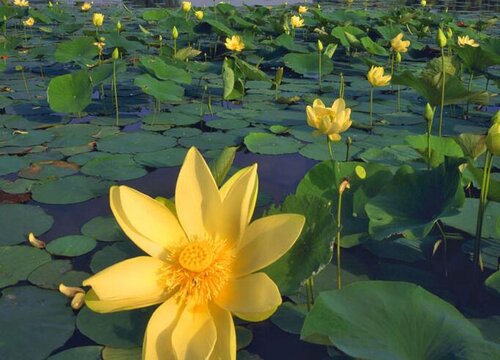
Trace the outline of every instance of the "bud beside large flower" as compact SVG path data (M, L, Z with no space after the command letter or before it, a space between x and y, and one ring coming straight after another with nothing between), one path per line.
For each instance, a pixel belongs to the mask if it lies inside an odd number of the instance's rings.
M317 133L327 135L331 141L338 142L341 138L340 134L346 131L351 126L352 122L350 119L351 109L346 107L345 101L341 98L335 100L330 108L326 107L323 102L319 99L314 100L313 105L306 108L307 120L308 125L318 130Z
M486 139L486 143L488 151L492 154L498 156L500 156L500 122L498 123L494 123L490 128L487 135Z
M372 66L369 71L367 75L367 78L369 82L372 86L378 87L387 86L391 80L391 75L384 75L384 67Z

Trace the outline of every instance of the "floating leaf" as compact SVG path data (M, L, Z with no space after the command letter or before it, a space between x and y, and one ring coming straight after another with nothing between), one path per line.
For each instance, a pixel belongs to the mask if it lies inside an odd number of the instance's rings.
M123 232L116 221L113 217L100 217L100 216L92 219L84 224L81 229L81 233L86 236L93 238L100 241L110 242L117 241L122 241L127 239L126 235Z
M286 54L283 59L285 65L295 72L302 75L309 76L317 76L319 73L319 67L318 54L314 53L304 54L292 53ZM333 71L333 64L331 59L327 56L323 54L322 57L322 74L327 75Z
M62 178L57 180L34 184L32 188L32 195L34 200L42 203L51 204L70 204L82 202L103 195L107 193L112 183L107 181L101 180L95 178L75 175L73 176Z
M82 281L91 276L85 272L72 270L72 265L70 260L52 260L38 267L29 275L28 280L31 283L39 287L57 290L60 284L63 283L68 286L75 286L79 287L82 286Z
M18 281L26 280L31 272L41 265L50 261L50 255L44 251L30 246L4 246L0 248L0 288L16 284Z
M289 137L277 136L273 134L263 133L251 133L245 137L244 142L248 149L252 152L262 154L286 154L298 152L298 151L302 145L302 143L294 139Z
M76 360L80 359L91 360L101 360L101 352L104 347L98 346L82 346L80 347L76 347L69 349L63 351L49 357L47 360Z
M82 167L81 171L83 174L96 176L110 180L129 180L139 178L147 174L147 171L141 166L134 161L132 155L124 154L111 154L107 155L103 155L90 160Z
M83 255L93 250L97 245L96 241L92 238L80 235L68 235L55 239L51 241L47 244L46 249L51 254L59 256L73 257Z
M91 102L92 86L88 73L84 69L73 73L59 76L52 78L47 89L47 99L51 109L57 112L70 113L79 113L85 109Z
M178 85L171 81L166 80L162 81L156 79L148 74L144 74L139 76L135 77L134 82L135 85L141 88L143 92L154 97L160 101L181 101L184 93L184 88Z
M32 232L37 236L42 234L49 230L52 226L54 221L52 217L46 213L43 209L37 206L30 205L8 204L0 204L0 245L12 245L27 242L29 233Z
M176 144L176 140L173 138L149 132L138 132L134 133L121 133L115 136L105 138L98 141L97 146L98 150L106 152L123 154L144 153L157 151L172 147Z

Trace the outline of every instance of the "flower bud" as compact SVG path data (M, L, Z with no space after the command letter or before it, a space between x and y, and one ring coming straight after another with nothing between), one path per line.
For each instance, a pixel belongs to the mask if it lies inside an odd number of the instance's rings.
M122 29L122 25L119 19L116 24L116 28L119 33Z
M275 83L278 85L280 85L282 81L283 75L284 70L283 67L278 67L276 72L275 79Z
M82 308L85 303L85 293L79 292L77 293L76 293L71 302L71 308L75 310L78 310Z
M399 52L397 52L396 55L396 61L397 63L401 63L402 59L401 53Z
M500 123L500 110L498 110L492 118L491 120L492 124L496 124Z
M347 146L351 146L353 142L352 139L351 135L350 137L349 135L346 139L346 144Z
M486 145L488 150L491 154L496 156L500 156L500 122L497 122L492 125L489 130L486 139Z
M453 37L453 33L452 29L448 27L446 33L447 39L451 39Z
M439 28L438 31L437 38L436 36L436 41L438 45L440 48L444 48L446 46L447 42L446 36L441 28Z
M317 44L319 52L322 52L324 47L322 42L320 42L322 41L318 39Z
M196 18L196 19L200 21L203 19L204 15L203 11L199 10L197 12L196 10L194 14Z
M31 232L30 231L28 238L29 241L32 246L37 248L40 249L44 249L46 246L45 242L42 241L35 237L35 235Z
M179 35L177 28L174 26L172 30L172 35L173 39L177 39Z
M120 58L120 54L118 48L115 48L112 53L112 59L114 60L118 60Z
M427 103L424 110L424 119L425 119L427 123L429 123L433 121L435 109L433 109L431 105L428 103Z
M78 287L73 287L67 286L62 283L59 286L59 291L66 296L70 298L72 298L78 293L83 293L84 295L85 291L82 288Z
M425 7L427 3L426 0L421 0L420 3L421 6L424 7Z
M350 189L350 184L349 182L345 177L342 182L340 184L338 190L338 191L341 196L346 189Z

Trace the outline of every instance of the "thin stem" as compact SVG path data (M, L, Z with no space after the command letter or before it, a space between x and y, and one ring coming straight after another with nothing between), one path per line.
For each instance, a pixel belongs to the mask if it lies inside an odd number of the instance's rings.
M336 243L336 247L337 269L337 289L341 289L341 263L340 252L341 230L341 216L342 196L342 192L339 192L338 200L337 215L337 224Z
M375 87L371 86L370 91L370 127L374 126L373 125L373 94L374 88Z
M335 161L333 156L333 152L331 142L328 136L328 135L326 136L328 149L330 158L333 163Z
M474 270L476 273L480 266L481 258L481 247L482 229L484 214L487 198L489 188L488 183L492 165L493 161L493 157L488 150L485 155L485 160L483 169L483 173L481 187L480 199L478 208L478 212L476 228L476 235L474 247L474 253L473 257L474 265Z
M24 73L24 69L25 68L21 69L21 73L25 88L25 89L27 93L29 98L31 99L31 94L29 90L29 87L28 87L26 78Z
M428 122L427 141L427 150L428 170L432 169L431 168L431 153L432 155L431 146L431 136L432 132L433 118Z
M448 271L447 252L447 238L445 233L441 225L439 219L436 223L438 229L441 235L443 242L443 257L444 269L445 277L449 276L448 275Z
M348 162L349 160L350 147L350 143L348 142L346 142L346 153L345 162Z
M318 48L318 57L319 75L319 88L321 92L322 82L322 54L320 50Z
M441 94L440 115L438 132L438 136L441 137L442 135L442 127L444 110L445 90L445 76L446 72L445 69L445 65L444 48L441 48L442 69L442 85Z
M473 73L471 70L468 84L468 91L467 95L470 96L472 88ZM469 99L467 99L466 104L466 113L468 116L469 110Z
M176 56L177 50L177 46L176 42L177 42L175 38L174 39L174 59Z
M340 74L340 83L339 98L344 98L345 86L344 77L342 71Z
M119 112L118 99L117 90L116 71L116 61L113 61L113 84L114 96L115 104L116 122L116 126L119 126Z
M306 281L306 285L307 303L307 308L309 312L310 310L314 304L314 282L312 274Z

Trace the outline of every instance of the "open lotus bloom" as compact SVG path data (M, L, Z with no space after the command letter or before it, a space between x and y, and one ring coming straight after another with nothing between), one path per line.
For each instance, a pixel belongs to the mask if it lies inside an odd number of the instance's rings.
M351 109L345 107L345 102L341 97L340 99L335 100L330 108L326 107L323 102L319 99L314 100L313 105L306 108L307 120L308 125L316 129L316 133L327 135L331 141L338 142L341 138L340 133L346 131L351 126L352 122L350 119Z
M391 77L392 79L391 75L384 75L384 67L372 66L371 67L367 75L367 78L369 82L372 86L379 87L386 86L390 83Z
M468 37L470 36L466 35L464 36L458 36L457 43L460 47L464 47L467 45L473 47L479 47L479 44L473 39Z
M304 26L304 20L299 17L301 16L299 16L293 15L290 20L291 26L293 28L300 28Z
M230 38L226 38L225 43L226 48L233 51L240 52L245 48L245 45L240 36L236 35L234 35Z
M396 37L391 40L391 48L395 51L400 53L404 53L407 52L410 45L411 44L409 40L402 40L404 35L403 33L399 33Z
M131 240L149 255L128 259L103 270L84 281L83 285L93 287L87 292L85 301L88 307L97 312L112 312L161 304L153 314L147 326L143 347L143 360L163 360L236 359L236 338L232 314L249 321L260 321L269 317L281 303L281 296L275 283L264 273L259 271L279 258L291 248L300 234L305 221L303 215L281 214L265 217L251 222L258 191L257 164L241 169L219 189L205 161L194 146L188 151L178 177L175 196L175 210L127 186L113 186L110 192L111 209L120 226Z

